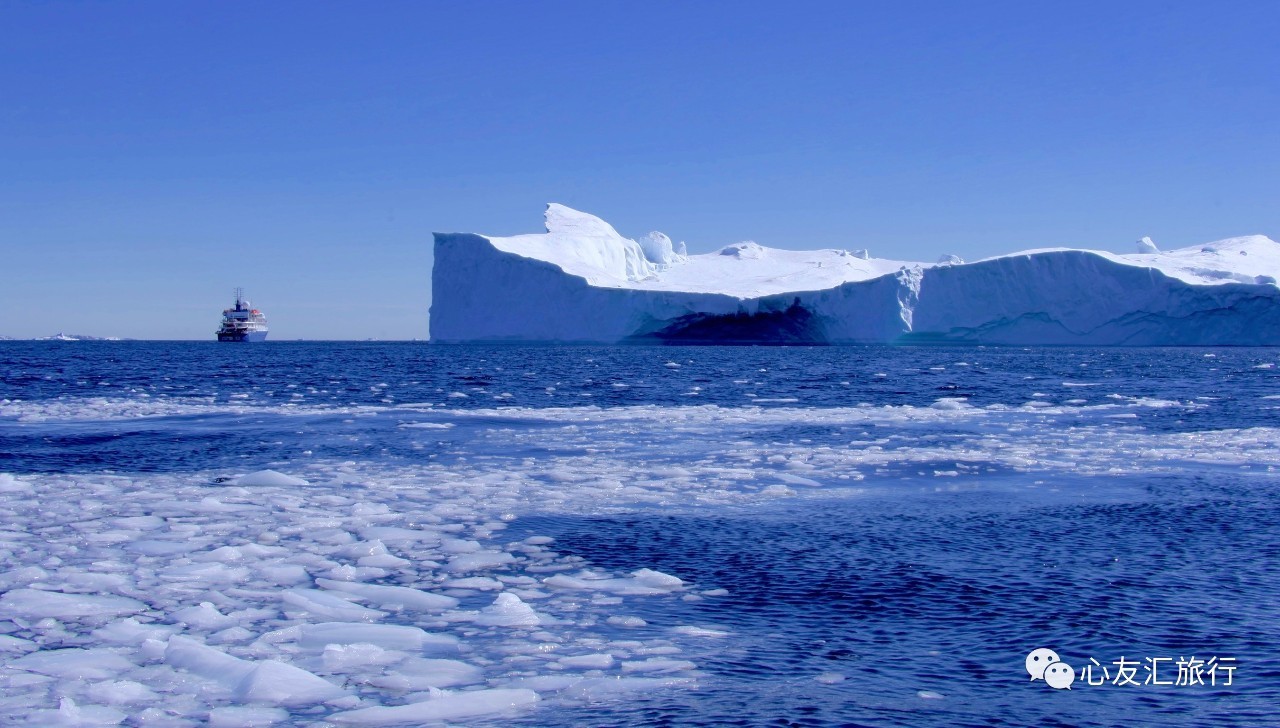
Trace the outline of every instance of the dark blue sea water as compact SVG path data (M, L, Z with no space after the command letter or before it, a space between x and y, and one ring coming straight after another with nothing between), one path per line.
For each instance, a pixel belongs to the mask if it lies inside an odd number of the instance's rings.
M500 507L510 515L503 540L549 535L556 553L605 574L653 568L697 586L682 593L586 605L599 612L573 628L603 640L674 638L681 659L696 664L690 683L660 689L579 694L546 690L537 708L497 721L525 725L1252 725L1280 723L1280 451L1280 353L1272 349L613 347L430 346L426 344L53 342L0 342L0 471L23 477L126 476L139 483L191 473L231 475L261 468L363 475L362 497L377 501L380 486L430 465L422 480L448 501L441 474L524 482ZM1230 685L1153 685L1076 684L1060 691L1028 678L1023 658L1040 646L1055 649L1078 673L1093 657L1114 676L1116 659L1169 658L1161 670L1193 656L1235 667ZM512 684L519 670L495 659L487 670L491 687ZM626 630L604 622L611 610L645 620L645 628ZM300 725L324 718L315 711L292 715ZM691 624L711 633L671 632Z

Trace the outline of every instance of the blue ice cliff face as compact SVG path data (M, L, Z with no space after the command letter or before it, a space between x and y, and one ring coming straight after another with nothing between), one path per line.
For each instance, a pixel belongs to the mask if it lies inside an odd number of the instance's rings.
M662 233L651 233L638 242L622 237L601 219L551 204L545 234L500 238L471 234L436 234L430 333L436 342L491 341L833 344L936 342L1026 345L1280 345L1280 244L1259 235L1161 254L1149 240L1132 255L1065 249L1032 251L970 263L925 264L873 258L862 251L790 251L743 243L709 254L691 256Z

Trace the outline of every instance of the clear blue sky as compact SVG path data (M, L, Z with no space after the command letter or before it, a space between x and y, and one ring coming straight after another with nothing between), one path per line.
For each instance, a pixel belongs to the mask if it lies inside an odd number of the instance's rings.
M1143 234L1170 248L1241 234L1280 236L1280 8L1278 2L509 2L7 2L0 5L0 233L6 317L0 335L27 337L62 331L141 338L210 338L233 286L243 285L271 319L273 339L426 337L432 230L505 234L539 231L544 202L556 201L600 215L631 237L657 228L701 252L747 238L772 246L870 248L874 255L932 260L947 252L971 258L1052 244L1126 250Z

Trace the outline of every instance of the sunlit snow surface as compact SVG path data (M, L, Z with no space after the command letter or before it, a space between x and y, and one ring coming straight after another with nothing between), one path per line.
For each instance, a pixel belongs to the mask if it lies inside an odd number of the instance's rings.
M1276 507L1280 394L1276 351L1263 349L687 348L505 348L280 343L255 347L202 344L7 342L0 346L0 515L0 725L364 725L979 724L1254 723L1271 719L1280 700L1279 511ZM1059 692L1026 680L1025 653L1046 645L1082 664L1126 657L1234 656L1240 664L1232 687L1082 686Z

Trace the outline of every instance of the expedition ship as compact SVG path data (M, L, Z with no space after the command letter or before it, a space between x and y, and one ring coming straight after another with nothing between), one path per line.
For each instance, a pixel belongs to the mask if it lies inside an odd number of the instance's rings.
M257 342L266 340L268 330L265 315L257 309L253 309L250 304L244 297L242 288L235 288L235 307L224 310L221 326L217 332L217 340L221 342Z

